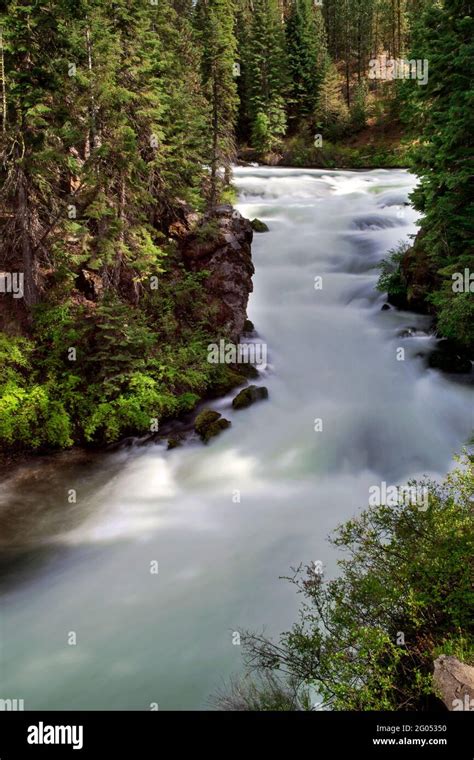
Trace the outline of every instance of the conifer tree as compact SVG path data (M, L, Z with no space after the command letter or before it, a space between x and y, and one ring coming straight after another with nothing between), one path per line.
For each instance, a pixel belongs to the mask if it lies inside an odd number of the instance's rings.
M203 83L208 103L207 126L210 142L208 153L210 169L210 179L208 195L208 202L211 209L218 202L222 188L229 183L231 164L235 157L235 127L238 103L236 79L237 67L237 45L234 30L235 9L233 0L200 0L196 6L196 25L202 47L202 63Z
M249 114L253 146L264 152L269 151L276 147L286 130L285 98L287 86L286 57L284 31L279 6L277 0L255 0L245 63L248 86Z
M474 269L474 166L473 137L474 105L472 81L472 72L474 65L474 20L471 0L450 0L448 4L430 7L415 29L414 47L411 57L430 62L427 85L417 86L412 80L405 83L404 94L414 102L412 119L420 131L418 145L414 155L414 167L422 180L413 195L416 208L423 213L420 233L415 243L413 263L415 267L428 260L430 272L426 279L428 289L434 278L436 284L435 293L423 293L438 309L438 324L443 334L472 349L474 345L474 308L472 294L468 289L457 293L453 287L452 274Z
M286 33L289 68L291 79L291 104L290 108L292 120L298 121L311 116L314 112L318 97L318 91L322 78L326 53L326 37L321 9L314 6L312 0L292 0L286 25Z
M343 95L341 81L336 66L328 59L325 70L324 77L319 89L319 93L315 111L316 117L317 127L322 130L323 136L333 139L341 136L347 125L349 117L349 112Z
M1 20L4 64L3 117L4 128L0 136L1 161L0 168L0 204L2 212L0 264L3 268L20 269L25 278L25 302L29 308L38 301L39 266L48 258L47 239L61 213L58 197L67 162L67 137L62 130L65 118L69 42L61 23L68 14L67 3L51 2L45 5L17 0L8 4L8 11Z

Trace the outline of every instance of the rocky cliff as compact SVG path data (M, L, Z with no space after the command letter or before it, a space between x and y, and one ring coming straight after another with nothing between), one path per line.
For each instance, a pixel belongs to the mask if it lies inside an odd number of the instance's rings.
M191 229L181 231L180 240L180 253L185 266L192 271L205 271L209 273L204 285L216 319L211 328L217 333L223 333L232 341L237 342L242 334L247 316L247 307L249 296L253 289L252 280L254 269L251 257L251 246L253 234L251 223L229 205L221 205L215 209L212 215L204 215Z

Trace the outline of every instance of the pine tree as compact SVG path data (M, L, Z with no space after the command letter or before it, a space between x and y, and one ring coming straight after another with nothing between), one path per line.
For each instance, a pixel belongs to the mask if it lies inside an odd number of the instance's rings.
M10 3L2 20L4 73L2 99L6 107L3 111L3 128L0 138L1 161L0 170L0 212L2 218L0 264L3 268L18 269L23 273L25 281L25 302L30 308L39 300L39 267L47 262L50 237L62 212L58 197L67 167L67 136L65 130L68 77L67 63L69 50L69 41L62 23L69 14L67 2L51 2L46 6L17 0Z
M323 135L330 139L339 138L347 126L349 118L349 112L342 92L342 88L340 78L336 66L328 60L325 71L323 80L320 86L318 100L315 111L316 117L317 127L322 130Z
M462 273L465 269L474 270L474 141L472 127L474 119L474 102L471 72L474 66L474 20L471 0L452 0L444 6L435 5L429 9L415 29L414 45L411 57L429 61L428 82L420 87L411 80L405 83L404 92L414 103L412 119L420 133L417 148L414 155L414 166L421 180L413 195L416 208L423 213L420 230L411 259L415 268L428 265L424 296L434 303L438 311L438 325L443 334L472 349L474 345L474 306L471 292L456 293L453 289L452 273ZM436 284L433 294L433 280Z
M350 117L351 125L355 130L360 130L366 125L368 114L367 101L368 89L366 80L362 79L356 86L350 112Z
M326 55L326 36L323 17L320 8L314 6L312 0L293 0L286 23L286 33L289 67L291 78L291 118L296 122L313 115L318 98L318 92L324 70Z
M217 204L222 189L229 183L231 164L235 157L235 127L238 103L236 82L237 44L234 29L235 8L233 0L200 0L196 6L196 26L202 47L202 68L204 89L208 102L208 118L207 127L210 138L209 152L210 178L208 197L208 203L211 208Z
M285 39L280 10L277 0L255 0L252 20L244 64L248 87L249 115L252 145L262 152L270 151L277 147L286 130L285 98L287 86Z

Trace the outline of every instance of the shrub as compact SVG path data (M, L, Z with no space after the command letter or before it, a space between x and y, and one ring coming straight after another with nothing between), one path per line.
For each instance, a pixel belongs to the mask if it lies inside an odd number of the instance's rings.
M328 581L313 567L298 568L290 579L304 598L298 622L276 642L251 632L242 636L247 665L261 676L269 676L288 677L303 701L314 689L320 694L324 706L337 710L422 710L434 696L432 684L433 660L442 652L453 654L469 663L474 663L472 563L474 544L473 510L474 472L472 462L466 456L443 483L426 480L410 483L413 488L427 488L428 502L422 509L405 498L396 506L372 506L337 529L331 543L349 556L339 560L340 576ZM248 704L264 705L264 694L255 699L253 680Z

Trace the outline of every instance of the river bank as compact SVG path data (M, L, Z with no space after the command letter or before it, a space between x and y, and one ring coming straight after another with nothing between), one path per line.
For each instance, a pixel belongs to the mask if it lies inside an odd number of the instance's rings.
M233 425L206 447L198 439L171 451L164 443L95 453L92 460L67 464L67 457L29 478L27 467L17 488L3 487L0 499L3 520L2 629L3 655L0 661L4 697L24 697L26 709L148 709L152 702L165 709L209 709L209 697L243 665L236 631L259 630L264 622L269 635L288 629L298 615L298 598L279 577L302 562L320 561L329 576L336 571L337 553L327 544L326 535L368 503L369 489L380 483L399 484L426 473L441 479L472 431L465 411L473 401L472 388L426 367L426 354L436 342L425 315L382 308L387 298L376 290L377 263L398 240L416 232L418 215L406 206L403 218L396 214L417 180L404 171L342 172L243 167L235 171L239 211L246 218L260 217L271 231L254 237L252 255L256 269L248 313L268 347L268 363L259 380L269 389L269 399L246 412L232 409L233 391L211 403ZM67 643L70 631L76 632L76 646ZM398 348L405 350L405 360L397 360Z

